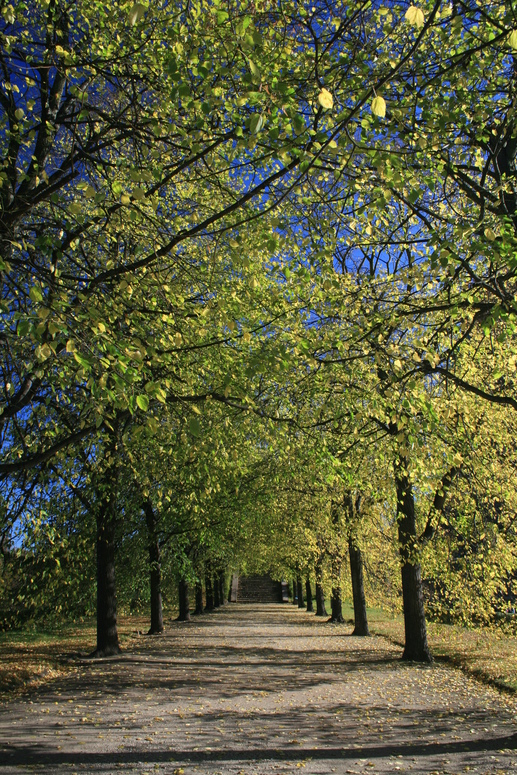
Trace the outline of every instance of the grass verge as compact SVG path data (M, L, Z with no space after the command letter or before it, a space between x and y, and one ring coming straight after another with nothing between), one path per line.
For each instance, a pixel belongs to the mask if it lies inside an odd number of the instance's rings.
M428 639L432 654L439 661L445 661L458 667L480 679L506 691L517 692L517 638L505 634L496 630L482 629L468 629L457 626L430 622L428 626ZM401 616L394 619L373 617L370 623L370 629L372 633L383 636L400 645L404 645L404 626Z
M55 628L19 630L0 633L0 700L5 700L34 689L50 680L65 675L73 669L73 657L90 654L95 647L96 637L96 624L94 620L84 622L57 626ZM138 630L146 631L149 625L147 617L120 617L118 626L121 645L127 648Z
M517 692L517 637L505 634L502 630L485 628L469 629L460 626L428 622L428 641L434 658L438 661L446 662L460 668L473 676L502 690L513 693ZM404 625L402 616L395 616L379 608L372 608L367 610L370 630L372 634L384 636L392 642L403 647L404 643ZM343 603L343 617L353 623L353 607L348 603ZM329 602L326 610L330 610Z

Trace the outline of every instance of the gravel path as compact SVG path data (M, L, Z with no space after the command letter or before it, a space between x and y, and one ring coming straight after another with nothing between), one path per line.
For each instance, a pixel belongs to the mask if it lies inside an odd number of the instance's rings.
M452 668L400 663L400 649L381 638L353 638L347 625L330 625L290 605L229 605L213 614L199 617L188 624L172 623L163 636L140 638L132 650L116 658L81 663L67 679L48 684L33 695L0 705L0 775L39 773L131 773L135 775L277 775L285 773L397 773L510 775L517 772L517 700L483 685Z

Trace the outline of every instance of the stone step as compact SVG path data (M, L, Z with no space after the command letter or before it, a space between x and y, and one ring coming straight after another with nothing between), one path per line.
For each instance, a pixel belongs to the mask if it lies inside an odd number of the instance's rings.
M254 575L252 576L240 576L232 578L232 591L231 598L232 602L249 603L276 603L283 602L282 584L272 580L270 576L264 575Z

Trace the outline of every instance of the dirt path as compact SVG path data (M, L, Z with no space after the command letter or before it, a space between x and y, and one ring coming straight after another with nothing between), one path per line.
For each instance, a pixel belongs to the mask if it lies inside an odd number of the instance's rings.
M0 705L0 775L31 773L129 773L141 775L278 775L282 773L411 773L509 775L517 772L517 700L478 683L453 668L408 665L399 662L400 650L381 638L350 638L348 626L325 625L318 619L289 605L231 606L187 624L171 624L164 636L140 639L134 649L118 658L80 664L68 680L50 684L29 697Z

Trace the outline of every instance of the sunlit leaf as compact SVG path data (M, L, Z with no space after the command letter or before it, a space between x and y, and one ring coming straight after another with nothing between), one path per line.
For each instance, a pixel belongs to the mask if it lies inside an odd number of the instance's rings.
M258 134L262 128L265 120L263 114L256 114L251 117L250 123L250 132L253 134Z
M407 22L416 27L419 28L423 27L425 23L425 19L423 11L419 8L415 6L410 6L406 12L405 17L404 17Z
M136 397L136 402L138 407L144 412L148 410L149 404L149 398L146 394L141 394Z
M324 109L328 110L332 109L334 103L332 94L325 88L322 88L318 96L318 102Z
M382 96L376 96L372 101L371 106L371 110L373 114L379 117L385 117L386 111L386 102Z

